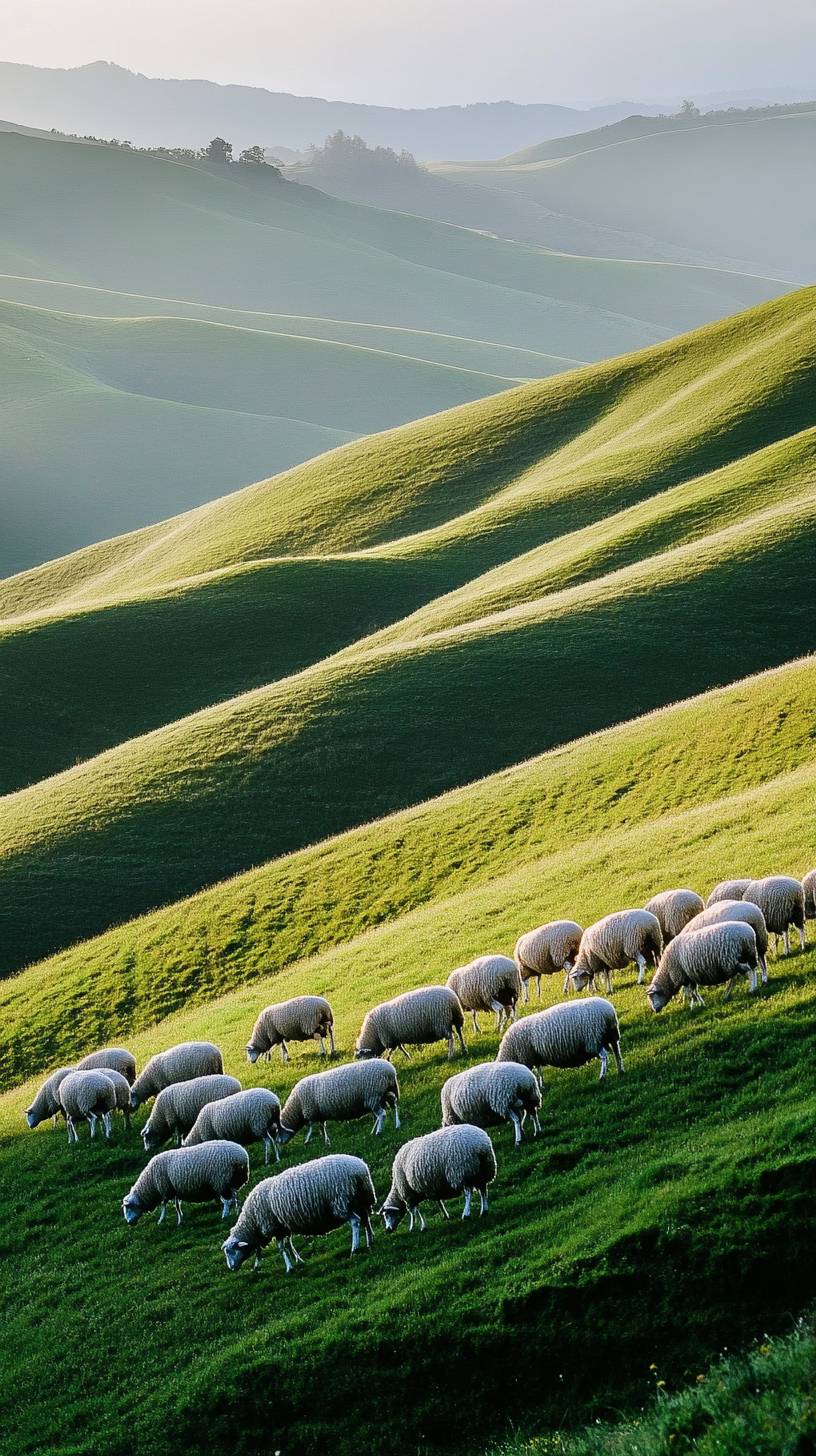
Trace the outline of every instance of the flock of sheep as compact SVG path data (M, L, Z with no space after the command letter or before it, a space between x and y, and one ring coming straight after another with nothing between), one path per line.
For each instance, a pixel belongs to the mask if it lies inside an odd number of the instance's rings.
M640 985L649 966L654 973L645 995L657 1013L681 990L688 1005L702 1004L701 986L726 984L726 998L741 975L753 991L766 976L770 935L790 952L790 926L796 927L804 950L806 918L816 918L816 869L801 882L786 876L721 882L704 901L690 889L667 890L643 907L613 913L585 929L572 920L549 922L519 937L513 958L488 954L453 972L445 986L423 986L378 1005L365 1015L352 1062L301 1078L284 1104L266 1087L243 1089L237 1078L224 1074L221 1051L210 1042L187 1042L152 1056L137 1078L135 1057L123 1048L106 1048L50 1075L25 1113L30 1127L62 1114L72 1143L82 1122L111 1136L113 1113L121 1111L128 1127L132 1110L154 1101L141 1135L150 1160L122 1202L128 1224L158 1209L160 1222L171 1202L181 1222L183 1201L220 1201L224 1218L234 1209L238 1219L221 1248L231 1271L275 1240L288 1272L300 1261L292 1236L324 1234L346 1223L352 1230L352 1254L359 1248L361 1232L370 1246L376 1197L368 1165L356 1156L329 1154L266 1177L250 1192L239 1212L238 1194L250 1179L247 1145L263 1142L265 1163L303 1129L307 1143L316 1127L329 1145L328 1123L373 1117L373 1134L381 1134L389 1111L399 1129L399 1083L390 1058L398 1050L445 1040L451 1058L457 1042L464 1053L464 1015L493 1011L503 1035L495 1061L480 1063L447 1079L441 1090L442 1127L404 1142L393 1159L391 1187L379 1211L389 1232L407 1215L410 1227L425 1227L420 1204L434 1200L447 1218L446 1198L464 1195L463 1219L469 1216L474 1193L485 1213L497 1161L487 1127L510 1123L518 1146L528 1116L537 1134L542 1093L539 1067L576 1067L599 1057L604 1079L610 1051L623 1072L618 1021L613 1003L599 995L564 1001L517 1020L517 1003L543 975L564 975L563 990L594 991L601 976L610 995L613 973L635 963ZM261 1011L246 1049L252 1064L278 1046L286 1062L289 1041L318 1040L321 1055L335 1051L332 1009L322 996L299 996ZM156 1152L173 1138L177 1146Z

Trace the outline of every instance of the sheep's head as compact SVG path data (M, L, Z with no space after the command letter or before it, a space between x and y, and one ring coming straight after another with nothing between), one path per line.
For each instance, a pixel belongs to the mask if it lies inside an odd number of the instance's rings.
M578 992L582 991L589 985L593 978L589 969L586 965L579 962L573 968L570 973L569 978L570 988Z
M380 1215L383 1219L386 1232L394 1232L405 1215L405 1208L392 1204L385 1204L379 1211Z
M126 1221L130 1225L135 1225L145 1210L139 1198L135 1193L131 1192L123 1199L122 1206L123 1215Z
M666 993L658 987L653 980L646 993L653 1012L658 1013L663 1010L670 998Z
M145 1151L148 1152L158 1148L163 1140L158 1134L155 1129L151 1129L149 1121L142 1130L141 1135Z
M131 1089L129 1101L131 1110L134 1111L140 1106L142 1099L139 1093L135 1089Z
M224 1254L228 1269L232 1272L236 1272L247 1259L251 1251L251 1247L248 1241L237 1239L234 1235L230 1235L221 1246Z
M246 1051L247 1059L250 1064L255 1064L261 1055L261 1049L251 1042L246 1045Z
M36 1128L42 1119L42 1115L37 1108L37 1100L29 1106L25 1111L25 1117L29 1128Z

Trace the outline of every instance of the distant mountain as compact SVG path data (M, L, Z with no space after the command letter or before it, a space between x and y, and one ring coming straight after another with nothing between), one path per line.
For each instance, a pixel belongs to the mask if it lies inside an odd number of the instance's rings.
M176 80L149 78L104 61L63 71L5 62L0 64L0 114L27 125L93 136L125 138L138 145L196 146L220 132L239 147L256 143L299 150L339 129L362 134L368 142L408 149L423 157L496 158L546 138L580 132L650 108L624 100L584 111L557 105L502 102L408 110L298 96L245 86L221 85L205 80Z

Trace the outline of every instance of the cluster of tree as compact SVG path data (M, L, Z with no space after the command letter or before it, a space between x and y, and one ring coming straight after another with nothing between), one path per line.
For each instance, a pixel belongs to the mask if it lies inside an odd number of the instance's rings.
M693 120L702 125L717 124L724 116L751 119L759 119L768 117L790 115L814 110L815 102L780 103L763 106L745 107L732 106L704 112L690 99L685 99L678 110L670 119ZM667 119L665 113L660 113L659 120Z
M351 168L372 171L390 170L396 168L417 171L424 170L409 151L404 149L398 153L390 147L378 146L370 147L360 135L349 135L339 130L326 138L321 148L313 145L307 149L307 159L310 165L331 168Z
M163 147L137 147L129 141L116 138L102 138L89 134L63 133L52 127L51 134L65 136L70 139L126 150L176 161L191 162L212 162L225 165L236 163L240 165L262 166L275 175L280 176L280 169L267 161L263 147L257 144L243 150L238 157L234 159L232 144L221 137L215 137L205 146L199 149Z

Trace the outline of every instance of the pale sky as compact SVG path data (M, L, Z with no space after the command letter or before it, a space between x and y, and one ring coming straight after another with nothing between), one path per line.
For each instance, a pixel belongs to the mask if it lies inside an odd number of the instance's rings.
M816 87L816 2L810 0L544 0L286 0L44 0L2 1L2 59L60 68L106 59L153 76L200 77L330 98L406 106L503 99L585 105L606 99L656 100L713 91L791 86L811 93Z

